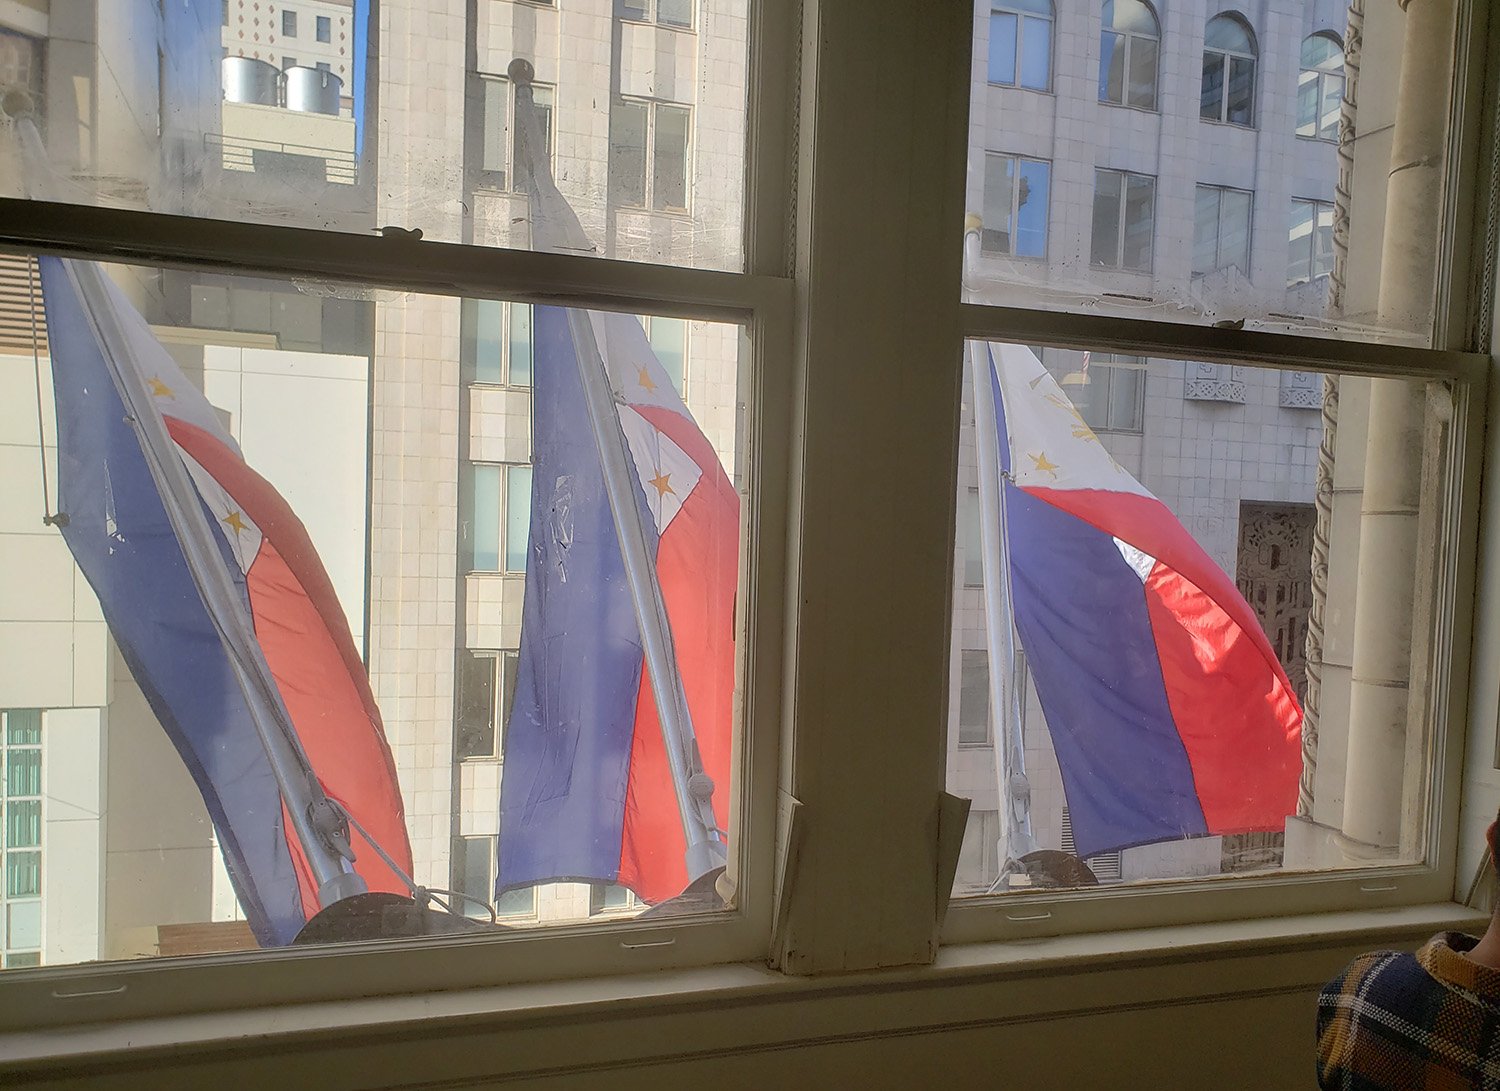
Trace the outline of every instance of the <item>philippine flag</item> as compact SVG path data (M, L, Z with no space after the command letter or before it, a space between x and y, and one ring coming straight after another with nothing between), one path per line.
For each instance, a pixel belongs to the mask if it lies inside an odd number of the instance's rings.
M577 352L565 309L535 308L533 497L517 688L507 733L501 789L497 884L500 890L555 880L619 883L651 904L678 895L687 884L686 841L595 438L586 413ZM727 830L734 677L734 619L740 503L732 482L654 355L638 320L625 314L586 313L614 395L620 435L634 464L637 503L649 535L702 769L716 786L711 803L719 831Z
M1229 579L1161 502L1115 462L1039 360L1024 346L989 345L989 373L997 411L1014 617L1058 759L1079 857L1131 846L1210 834L1281 830L1295 806L1300 768L1301 711L1293 690L1252 609Z
M201 392L179 370L136 310L97 265L43 257L40 262L54 380L59 452L59 501L64 539L96 594L119 651L196 783L215 827L228 871L251 928L262 946L287 945L320 906L317 884L289 816L222 634L248 618L255 643L243 653L260 658L274 680L280 723L290 726L319 783L409 875L412 864L396 772L365 672L331 583L301 522L271 485L253 471ZM201 594L167 510L168 502L201 511L233 593L227 602ZM354 868L371 890L407 893L404 881L356 834ZM187 471L185 495L164 496L150 467L177 458Z

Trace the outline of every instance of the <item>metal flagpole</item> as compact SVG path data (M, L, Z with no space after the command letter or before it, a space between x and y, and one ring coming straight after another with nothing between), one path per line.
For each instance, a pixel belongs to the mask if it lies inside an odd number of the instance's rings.
M368 888L352 867L354 855L343 815L327 798L281 707L277 688L248 619L235 604L238 599L210 525L196 499L197 492L145 384L143 372L118 321L102 269L93 261L68 261L65 266L74 277L106 365L140 441L141 449L194 583L224 647L270 765L290 821L302 845L318 888L319 904L325 907ZM34 165L42 163L41 141L29 116L16 119L16 131Z
M714 783L703 771L662 594L637 497L633 465L618 418L616 401L587 311L569 307L567 315L589 419L601 461L606 492L636 616L686 842L686 864L690 882L725 863L727 854L711 805ZM531 63L516 59L508 70L516 95L516 126L526 163L527 190L530 196L534 246L538 219L546 219L562 199L553 182L544 139L534 106ZM570 211L553 229L578 237L558 240L574 253L591 251Z
M1016 650L1011 595L1004 482L999 456L999 432L991 372L991 353L987 346L981 352L966 338L965 349L975 406L975 436L979 486L982 560L989 674L989 701L1003 729L993 741L1001 819L999 875L995 887L1004 887L1023 856L1037 848L1032 834L1029 781L1026 774L1024 744L1021 725L1021 693L1015 676ZM979 238L977 230L965 235L964 265L966 292L972 295L968 279Z

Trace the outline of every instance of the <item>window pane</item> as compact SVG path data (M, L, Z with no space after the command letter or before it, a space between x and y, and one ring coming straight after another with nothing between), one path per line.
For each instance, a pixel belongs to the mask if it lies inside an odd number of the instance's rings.
M1051 35L1052 29L1051 20L1028 17L1023 20L1023 42L1021 56L1020 82L1023 87L1046 91L1050 86Z
M1096 171L1096 177L1092 225L1091 260L1093 264L1114 268L1120 264L1120 244L1119 237L1123 176L1116 172Z
M477 919L488 919L490 906L494 899L492 872L495 844L491 837L463 837L455 839L453 890L464 895L462 912L466 916Z
M1105 31L1101 35L1101 57L1099 81L1099 101L1123 105L1124 99L1126 52L1126 41L1123 35Z
M509 307L509 382L513 385L530 385L532 381L533 358L532 329L533 312L531 304L511 303Z
M561 192L574 206L600 256L674 266L741 270L748 105L750 0L716 0L709 20L694 27L699 0L619 0L612 7L624 20L586 14L559 4L485 2L458 6L456 16L424 18L425 6L413 3L409 19L364 1L320 5L328 14L246 3L231 25L218 25L216 8L173 1L99 5L99 24L83 43L60 19L38 43L51 93L76 84L94 89L81 95L46 94L39 135L48 155L36 177L59 179L33 195L41 199L370 235L387 224L421 232L428 241L521 249L532 248L530 219L515 207L514 97L504 77L512 58L530 59L543 80L563 82L538 97L545 128L570 134L551 164ZM675 231L645 231L615 221L619 206L605 180L616 159L602 113L614 98L672 101L689 109L682 145L695 149L684 168L701 176L707 188ZM688 209L673 187L692 192L690 176L665 188L662 207ZM676 46L656 42L657 27L692 29ZM20 151L7 128L0 162L19 162ZM162 66L144 56L145 43L165 43ZM8 172L4 195L19 196L20 172ZM633 168L640 175L651 166L642 140ZM108 93L94 85L99 73L110 73ZM40 84L27 66L19 85Z
M684 386L687 324L685 320L655 317L650 320L649 340L656 358L671 379L679 395L683 394Z
M508 890L498 896L495 905L497 916L506 918L527 917L535 915L537 894L535 887L524 887Z
M1330 523L1327 581L1313 578L1314 501L1323 422L1313 387L1275 370L1152 359L1142 367L1100 353L1085 370L1077 354L1056 351L1050 370L1021 346L972 343L979 367L965 369L965 402L993 358L998 374L997 431L981 435L982 414L962 416L957 496L970 511L986 450L1010 469L996 531L1006 540L1012 630L1025 662L1001 682L1021 695L1025 742L1019 759L951 744L946 752L949 789L969 796L975 813L1028 813L1030 823L994 831L1010 877L1003 890L1217 876L1252 869L1281 873L1371 867L1371 856L1353 861L1335 847L1353 829L1377 830L1384 863L1410 862L1426 842L1420 831L1433 753L1396 751L1376 772L1362 709L1389 705L1385 686L1331 666L1363 655L1360 617L1416 634L1401 659L1414 685L1428 683L1425 635L1435 616L1392 604L1392 589L1431 571L1415 547L1378 579L1361 570L1371 533L1436 533L1449 492L1445 385L1340 376L1340 428L1331 454L1340 482ZM992 653L983 586L955 586L949 638L961 657L958 699L949 705L949 739L975 739L980 680ZM1303 715L1311 674L1307 633L1316 595L1325 607L1315 765L1304 776ZM1398 460L1420 513L1393 516L1364 493L1367 472L1387 483ZM1109 431L1080 428L1085 389L1091 399L1107 390ZM1425 706L1401 698L1398 711L1413 740L1428 738ZM976 894L989 889L974 878L979 845L970 844L954 892ZM1407 440L1381 433L1378 423L1397 408L1415 422ZM990 731L998 739L1018 731L1008 710L995 712ZM975 531L964 521L953 562L962 565ZM1250 832L1260 839L1252 861L1239 840ZM1218 766L1213 753L1240 755Z
M1022 159L1020 165L1020 184L1016 230L1015 253L1019 256L1040 258L1046 255L1050 180L1049 164Z
M1015 182L1015 161L1012 157L992 154L985 157L983 229L981 239L983 250L1007 255L1012 252L1011 216Z
M954 894L982 894L987 892L999 875L998 854L999 817L998 812L971 810L965 827L955 879Z
M467 519L470 548L470 571L498 571L500 566L499 543L500 519L501 467L492 465L474 465L471 476L471 493Z
M1156 106L1156 92L1158 45L1156 40L1132 35L1129 52L1128 105L1154 110Z
M1250 58L1229 57L1230 75L1227 98L1227 119L1230 123L1242 125L1251 125L1253 116L1255 62Z
M1304 71L1299 74L1297 93L1297 123L1296 132L1297 136L1312 137L1319 137L1320 85L1318 72Z
M6 893L8 897L35 897L41 894L40 873L40 853L32 851L7 851L4 856L6 877Z
M474 382L497 383L502 382L501 327L504 304L498 301L478 300L473 303L475 328L475 337L473 368Z
M7 848L22 848L41 847L41 801L36 799L7 802L5 814L6 830L5 844Z
M990 17L988 65L988 82L996 84L1013 84L1016 80L1017 43L1019 16L1009 12L993 12Z
M960 522L959 535L963 551L963 582L966 587L983 586L983 547L981 535L981 519L979 509L979 495L977 490L971 489L961 496L958 512Z
M528 466L507 466L505 539L506 547L506 571L523 572L527 566L527 548L531 515L532 468Z
M989 670L987 654L984 650L964 649L961 654L961 671L957 721L960 746L987 746L990 742L989 713Z
M7 908L7 927L6 946L13 949L32 948L39 947L41 943L41 903L36 901L9 904Z
M41 794L41 751L37 749L10 749L6 755L7 773L6 795L10 797L36 796Z
M1295 200L1291 202L1291 219L1289 233L1289 251L1287 283L1293 285L1311 279L1313 262L1312 258L1315 205L1311 202Z
M658 209L680 210L687 208L687 168L688 110L660 105L656 109L656 125L653 170L653 206Z
M611 115L610 160L610 182L615 201L620 205L643 206L646 200L646 150L647 110L645 104L628 102L616 102Z
M553 135L552 112L553 97L551 88L537 85L533 87L533 97L543 135L543 139L550 159L553 149ZM520 148L520 133L518 128L515 133L512 151L512 159L514 166L511 175L512 188L519 190L527 185L523 158Z
M6 741L11 745L40 745L42 741L42 722L41 711L36 709L14 709L4 713L6 732Z
M1219 260L1222 268L1237 267L1244 276L1248 277L1250 273L1250 249L1252 213L1252 195L1242 190L1224 189L1222 194Z
M1216 187L1199 186L1196 192L1193 273L1208 273L1217 268L1218 246L1220 190Z
M1200 108L1200 116L1204 119L1214 121L1222 120L1225 58L1223 54L1215 52L1205 52L1203 59L1203 71Z
M1208 48L1243 53L1254 53L1253 44L1244 25L1234 18L1227 16L1217 16L1209 20L1205 30L1205 44Z
M1154 179L1130 175L1127 183L1125 203L1125 230L1122 263L1125 268L1141 271L1150 271L1152 263L1154 220Z
M501 752L503 757L505 737L510 721L514 705L517 684L518 664L518 653L511 651L501 653L502 714L501 737Z
M1317 210L1317 221L1314 236L1314 262L1313 275L1317 277L1331 274L1333 267L1333 227L1334 211L1332 205L1320 204Z
M1338 136L1339 122L1341 112L1344 81L1341 76L1326 74L1321 77L1322 101L1319 113L1319 136L1325 139L1336 140Z
M1106 28L1155 36L1159 33L1155 17L1147 6L1139 0L1107 0L1102 9L1102 25Z
M496 659L490 655L478 655L465 652L459 660L456 736L457 759L495 756L495 678Z

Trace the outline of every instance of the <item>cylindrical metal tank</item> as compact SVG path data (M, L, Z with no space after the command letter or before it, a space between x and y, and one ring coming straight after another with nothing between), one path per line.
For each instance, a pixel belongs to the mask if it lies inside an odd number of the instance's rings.
M329 71L300 65L287 68L282 74L285 95L284 102L288 109L334 115L338 115L342 83L341 79Z
M230 56L222 60L222 81L224 100L228 102L275 106L279 104L278 90L280 73L275 66L265 61L239 56Z

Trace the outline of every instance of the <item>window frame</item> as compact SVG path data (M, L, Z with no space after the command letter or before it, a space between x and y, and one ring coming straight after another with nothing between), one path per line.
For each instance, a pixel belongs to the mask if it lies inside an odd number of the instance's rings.
M692 121L695 111L692 105L645 97L614 95L611 107L609 153L612 160L614 146L613 127L616 107L644 107L646 118L643 151L643 195L641 203L629 203L618 198L612 161L606 165L609 176L609 205L611 209L690 218L693 214L694 179L693 174L694 143ZM681 111L687 118L683 155L684 189L685 203L681 206L656 207L657 191L656 165L659 110L664 108Z
M531 390L534 382L535 355L534 336L534 314L532 304L518 301L480 299L466 296L461 303L461 327L460 360L462 380L465 386L498 389ZM498 307L498 327L500 332L497 365L500 375L497 379L480 378L480 342L479 335L480 309L486 305ZM523 380L515 377L515 327L517 308L526 308L527 344L530 358L526 365L528 377Z
M1250 42L1250 52L1244 52L1205 45L1203 51L1203 76L1206 83L1210 56L1218 57L1221 61L1223 76L1220 88L1217 117L1209 118L1202 115L1202 94L1200 89L1200 120L1213 124L1219 124L1255 130L1258 119L1257 103L1259 88L1259 56L1256 37L1249 23L1235 13L1222 12L1210 17L1205 26L1205 35L1209 26L1216 21L1225 20L1238 26L1246 35ZM1251 62L1251 83L1249 99L1249 119L1243 122L1230 119L1228 115L1230 98L1229 92L1232 63L1236 59Z
M668 30L688 32L695 32L697 22L697 6L695 0L689 0L688 20L685 24L660 20L660 0L638 0L646 10L645 15L640 17L625 14L622 10L626 0L614 0L612 7L612 17L619 22L660 27ZM550 6L553 0L535 0Z
M1288 233L1288 271L1291 266L1290 256L1291 236L1291 229L1295 221L1293 217L1297 206L1302 205L1310 206L1312 213L1312 229L1308 237L1307 252L1308 263L1306 267L1309 275L1305 278L1285 281L1288 291L1330 277L1332 272L1331 262L1327 272L1318 273L1318 248L1317 244L1319 215L1326 210L1330 219L1336 214L1334 202L1310 198L1290 197L1289 202Z
M1100 104L1160 114L1161 64L1163 39L1160 15L1152 4L1144 0L1138 0L1151 16L1155 26L1154 36L1137 31L1125 31L1103 26L1102 5L1100 9L1100 64L1098 100ZM1136 41L1153 41L1156 54L1154 65L1151 101L1149 105L1130 102L1130 76L1131 62L1138 47ZM1104 43L1110 34L1119 39L1122 61L1121 97L1119 101L1107 97L1103 57Z
M1116 239L1113 264L1096 261L1093 252L1093 237L1091 229L1089 263L1092 268L1108 270L1112 272L1150 275L1154 272L1156 249L1157 203L1156 190L1157 176L1096 166L1093 204L1092 209L1097 211L1099 199L1099 181L1101 175L1111 175L1120 178L1120 193L1118 198ZM1132 180L1144 180L1150 182L1151 194L1151 224L1149 236L1149 260L1144 267L1129 266L1125 264L1126 244L1128 233L1127 210L1129 206L1129 188Z
M515 170L515 150L518 137L515 122L515 98L513 85L507 76L470 69L465 100L465 172L470 189L524 196L524 187L519 183ZM490 83L504 88L504 140L502 151L505 166L499 169L484 166L485 132L488 114L486 92ZM547 110L545 130L550 165L555 169L557 153L556 122L556 85L537 83L532 86L539 105Z
M1303 133L1295 111L1299 111L1301 90L1305 77L1310 74L1314 76L1317 89L1317 101L1319 105L1315 118L1321 118L1321 105L1325 99L1325 80L1337 79L1340 86L1340 104L1347 89L1347 75L1345 69L1345 45L1340 37L1328 30L1320 30L1308 35L1303 39L1303 45L1311 39L1322 39L1334 43L1338 48L1340 61L1336 69L1329 67L1305 67L1299 56L1298 79L1294 104L1294 134L1298 139L1315 140L1327 143L1337 143L1339 139L1339 121L1334 121L1331 134L1325 135L1322 124L1315 119L1313 133Z
M1013 165L1010 177L1010 205L1008 221L1009 249L988 248L985 244L986 229L981 231L980 255L1018 261L1047 262L1051 231L1051 200L1053 161L1005 152L985 150L985 168L982 182L987 195L991 163L998 160L1008 161ZM1047 175L1042 252L1038 255L1017 253L1020 210L1022 206L1021 191L1023 183L1022 164L1043 167ZM982 194L981 207L987 206L988 202Z
M489 660L490 682L490 749L488 754L466 754L460 752L459 740L461 731L459 717L464 706L462 684L456 671L455 684L454 759L456 763L478 762L485 763L503 762L505 738L507 732L510 710L514 697L514 683L509 680L519 659L519 650L515 648L484 648L462 647L456 649L458 659Z
M1054 73L1056 50L1056 5L1048 0L1049 14L1045 15L1016 6L1011 6L1016 0L992 0L989 18L989 53L986 59L986 79L990 86L1012 88L1046 94L1054 93ZM1031 21L1046 23L1048 27L1047 38L1046 78L1043 85L1038 87L1022 82L1021 73L1024 66L1024 54L1026 38L1026 24ZM1010 80L997 80L993 78L994 26L996 15L1010 15L1016 18L1016 45Z
M1225 195L1231 193L1247 197L1243 267L1239 271L1247 282L1252 281L1252 272L1255 217L1254 211L1255 191L1233 187L1197 183L1195 187L1195 216L1194 251L1197 249L1199 225L1196 214L1196 198L1206 191L1213 191L1215 195L1214 242L1215 256L1213 268L1202 270L1193 267L1192 274L1194 278L1236 267L1240 262L1224 262Z

